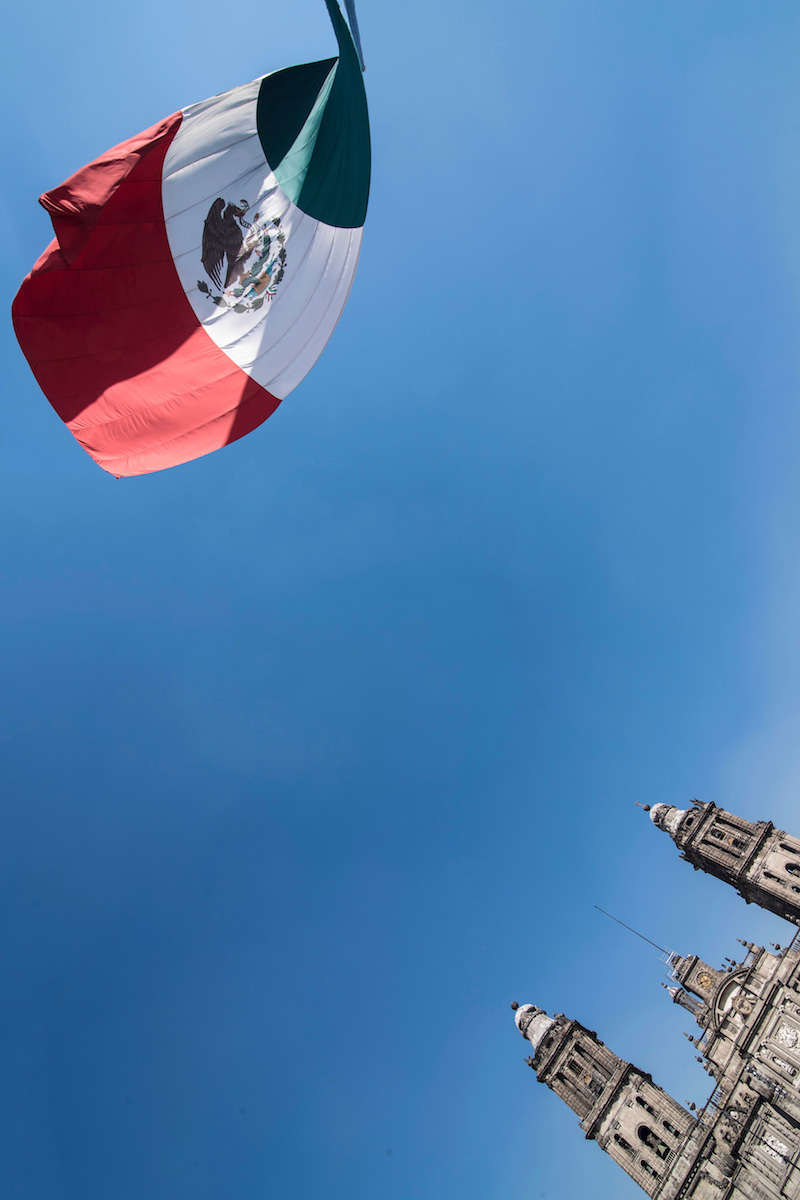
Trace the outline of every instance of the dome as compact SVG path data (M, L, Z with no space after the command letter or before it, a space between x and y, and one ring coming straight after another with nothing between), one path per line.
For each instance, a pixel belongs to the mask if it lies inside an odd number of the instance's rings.
M681 810L671 805L659 802L651 807L649 814L651 820L658 828L674 837L677 833L681 822L688 810Z
M546 1032L554 1023L553 1018L549 1017L545 1011L531 1004L526 1004L518 1008L515 1014L515 1023L520 1032L531 1044L536 1051Z

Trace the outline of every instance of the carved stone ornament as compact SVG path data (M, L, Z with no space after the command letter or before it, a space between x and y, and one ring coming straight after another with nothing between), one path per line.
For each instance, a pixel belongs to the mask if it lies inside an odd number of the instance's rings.
M782 1024L779 1028L776 1035L776 1041L782 1046L788 1049L795 1049L800 1039L800 1034L798 1030L787 1024Z

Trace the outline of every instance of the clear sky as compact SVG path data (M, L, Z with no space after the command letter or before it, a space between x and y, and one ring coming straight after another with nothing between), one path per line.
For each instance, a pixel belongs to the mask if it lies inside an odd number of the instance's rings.
M681 1033L691 1019L667 1002L659 956L593 911L599 903L665 946L720 962L741 937L786 941L788 928L687 867L633 801L685 802L694 795L800 832L800 568L800 424L797 401L800 292L800 9L788 0L408 0L390 5L359 0L374 144L374 181L359 273L344 318L314 371L258 432L208 458L157 475L115 482L94 465L61 425L39 391L4 321L0 468L2 836L0 1191L12 1200L626 1200L642 1193L578 1131L575 1117L533 1078L508 1003L531 1001L578 1018L683 1101L703 1101L711 1088ZM208 0L70 5L15 4L4 16L3 289L7 302L51 235L36 197L108 147L181 107L273 69L329 55L335 47L322 0L230 6Z

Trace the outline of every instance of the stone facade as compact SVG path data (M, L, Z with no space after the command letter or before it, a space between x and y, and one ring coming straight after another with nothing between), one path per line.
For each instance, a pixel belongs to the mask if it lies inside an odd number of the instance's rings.
M676 1179L658 1195L669 1197L717 1195L765 1200L772 1197L800 1197L800 1094L796 1088L800 1069L800 934L796 936L790 948L774 954L750 944L744 959L724 972L714 972L695 957L670 959L677 988L671 989L674 1001L693 1011L700 1030L695 1040L707 1071L718 1083L699 1119L696 1139L689 1139L684 1156L687 1169L676 1163ZM706 1167L696 1159L700 1144L713 1147ZM702 1191L700 1181L705 1170L709 1181Z
M742 960L720 970L693 956L670 955L671 999L692 1013L699 1030L693 1042L715 1085L711 1098L700 1112L686 1109L656 1085L645 1071L617 1057L590 1030L559 1013L552 1017L533 1005L515 1006L515 1023L534 1051L527 1060L539 1078L575 1111L586 1137L594 1140L652 1197L665 1200L800 1200L800 931L786 949L771 952L747 942ZM800 871L800 842L765 822L749 823L709 804L681 811L661 804L652 809L653 822L671 835L689 861L734 885L744 897L800 925Z

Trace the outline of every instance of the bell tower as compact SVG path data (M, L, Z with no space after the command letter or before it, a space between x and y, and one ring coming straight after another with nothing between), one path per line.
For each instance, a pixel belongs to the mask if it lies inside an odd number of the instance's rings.
M800 840L777 829L768 821L750 822L710 803L695 802L685 811L663 803L645 807L657 828L669 834L682 853L682 857L698 870L703 870L732 885L748 903L755 903L796 925L800 925Z
M540 1081L550 1087L578 1116L586 1137L596 1141L649 1196L656 1196L676 1163L696 1125L695 1118L653 1082L651 1076L614 1054L591 1031L560 1013L552 1017L535 1005L515 1006L515 1023L534 1051L527 1061Z

